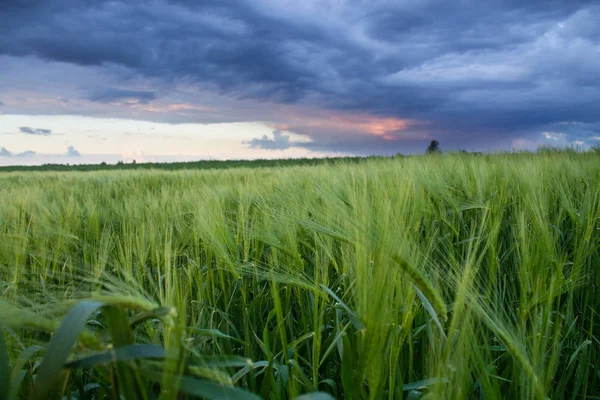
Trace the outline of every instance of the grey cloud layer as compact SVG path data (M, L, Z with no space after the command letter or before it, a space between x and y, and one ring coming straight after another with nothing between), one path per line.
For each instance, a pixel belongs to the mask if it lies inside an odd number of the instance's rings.
M52 130L48 129L38 128L24 127L20 127L19 129L21 133L32 135L49 136L52 132Z
M4 147L0 147L0 157L14 157L12 156L21 157L27 157L32 156L36 154L36 152L29 150L27 150L21 153L15 154L9 151Z
M285 135L279 130L273 130L273 139L268 138L265 134L262 138L256 138L246 143L252 148L256 148L270 150L285 150L289 148L295 144L291 141L289 136Z
M296 2L292 4L266 0L254 1L97 2L91 3L53 0L42 2L10 0L0 8L0 55L33 56L43 59L112 70L116 66L127 72L119 76L125 87L131 77L144 78L163 88L184 82L236 98L313 107L344 113L362 112L377 116L428 121L411 130L437 136L445 147L473 145L502 145L517 137L536 135L572 120L579 123L564 130L571 140L584 140L599 135L600 70L600 8L595 1L467 1L457 4L438 0ZM313 141L302 146L359 153L400 151L407 146L421 146L426 140L388 142L379 137L353 134L346 136L298 123L297 132L309 135ZM115 88L86 90L86 99L104 103L131 100L144 104L157 99L156 91ZM259 138L249 144L256 147L286 145L279 139Z
M126 90L115 88L94 89L87 97L88 100L99 102L106 102L106 103L123 100L132 100L144 104L156 99L156 94L151 91Z
M72 146L68 146L67 152L67 156L70 157L79 157L82 155Z
M27 150L21 153L16 153L16 154L11 152L4 147L0 147L0 157L11 157L15 156L20 157L27 157L36 155L36 152L31 150ZM82 155L72 146L68 146L66 154L66 156L71 157L79 157Z

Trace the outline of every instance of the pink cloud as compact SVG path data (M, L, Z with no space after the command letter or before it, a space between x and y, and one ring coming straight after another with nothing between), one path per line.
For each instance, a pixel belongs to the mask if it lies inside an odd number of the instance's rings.
M328 111L304 109L300 107L289 107L284 111L283 116L279 118L282 122L269 125L274 129L293 131L310 134L315 132L350 133L359 134L363 134L382 137L386 140L395 140L402 139L404 134L412 138L413 135L406 130L417 125L423 125L424 122L411 119L404 119L392 117L380 117L362 113L356 113L340 111ZM420 133L419 138L423 135Z
M171 104L162 105L158 104L146 104L148 105L135 104L135 106L139 106L140 110L156 113L165 113L183 111L216 111L217 109L213 107L204 106L200 106L187 103L175 103Z

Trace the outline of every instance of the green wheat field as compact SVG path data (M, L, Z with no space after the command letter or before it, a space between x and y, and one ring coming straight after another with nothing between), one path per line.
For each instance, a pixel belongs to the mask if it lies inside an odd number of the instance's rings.
M212 170L164 170L0 172L0 399L195 399L600 399L600 154L568 151L533 154L447 155L370 159L359 162L334 161L325 164Z

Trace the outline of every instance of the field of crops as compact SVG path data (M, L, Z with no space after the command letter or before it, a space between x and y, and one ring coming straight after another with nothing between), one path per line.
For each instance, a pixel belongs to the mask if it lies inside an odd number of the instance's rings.
M373 399L599 399L600 391L600 155L558 152L545 154L445 155L367 160L363 162L273 168L167 171L150 170L75 172L2 172L0 181L0 399L16 398L131 399L177 399L201 397L212 399L294 399L312 391L310 398Z

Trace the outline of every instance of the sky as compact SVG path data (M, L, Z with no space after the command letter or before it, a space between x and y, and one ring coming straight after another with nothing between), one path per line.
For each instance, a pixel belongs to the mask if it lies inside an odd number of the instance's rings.
M571 146L583 149L600 144L600 1L545 1L345 0L143 0L85 1L63 0L2 0L0 7L0 165L18 164L168 161L407 154L423 153L431 140L438 140L442 150L490 151L520 149L533 150L542 145Z

